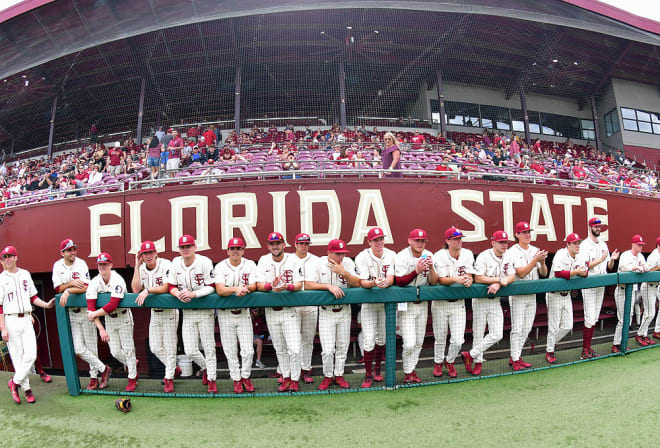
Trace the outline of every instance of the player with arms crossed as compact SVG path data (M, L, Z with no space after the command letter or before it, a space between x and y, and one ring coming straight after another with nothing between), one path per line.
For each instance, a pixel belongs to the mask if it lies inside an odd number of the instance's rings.
M573 309L570 291L554 291L547 293L546 298L548 313L548 328L546 352L546 361L552 365L556 362L555 351L556 344L573 329ZM554 256L550 272L549 278L561 278L567 280L575 276L586 277L588 273L587 267L577 259L580 248L581 239L577 233L571 233L566 238L566 247L558 250Z
M178 245L180 255L172 261L172 277L170 281L170 293L183 303L189 303L213 293L215 286L213 262L207 257L197 254L195 240L191 235L184 235L179 238ZM183 309L182 336L185 353L199 366L203 369L202 384L208 385L208 393L217 393L216 375L217 369L216 347L214 331L215 323L215 311L211 309ZM200 340L204 351L204 356L199 349Z
M415 229L410 232L408 239L409 246L398 253L395 258L395 279L397 286L415 287L425 285L433 285L437 283L438 277L433 265L433 257L431 252L425 249L426 243L428 239L426 231L422 229ZM404 374L404 383L420 383L421 379L417 375L415 371L422 348L428 317L428 302L406 302L399 305L399 324L403 341L402 357Z
M450 300L435 300L431 302L432 322L435 341L434 348L434 368L433 375L437 377L442 376L442 366L444 361L450 377L454 379L457 375L454 363L459 353L463 343L466 323L465 299L452 299ZM445 232L445 247L436 252L433 256L434 266L440 285L449 286L453 284L459 284L469 288L473 284L474 264L474 256L470 250L462 247L463 233L455 227L450 227ZM445 349L449 331L451 335L450 342L445 361Z
M350 343L351 313L351 308L349 304L335 304L320 307L319 318L319 335L321 343L324 379L319 386L319 390L325 390L332 384L333 380L342 388L350 388L349 384L343 377L345 364ZM343 240L336 239L329 242L326 256L322 257L305 279L305 289L312 290L328 290L337 300L345 296L344 289L360 286L360 281L355 270L355 265L353 261L345 256L348 251Z
M506 252L505 262L511 263L516 272L516 280L535 280L548 275L546 260L549 253L545 250L541 250L530 244L531 238L531 230L527 222L518 222L515 227L515 238L517 243ZM524 344L532 328L536 312L536 293L524 295L510 296L511 320L510 347L511 356L510 363L514 372L522 369L531 367L531 364L524 361L521 356Z
M8 382L8 386L11 392L12 398L17 404L21 403L18 391L19 387L23 388L27 403L35 403L35 398L30 388L29 375L37 355L37 343L32 321L32 305L47 309L54 307L54 299L46 302L37 296L38 292L28 271L17 267L17 249L12 246L7 246L0 253L0 260L4 270L0 275L0 329L2 340L6 343L14 368L14 375Z
M297 392L299 387L299 382L301 371L301 344L300 317L296 307L284 307L279 306L266 308L266 320L283 378L278 390L282 392L290 391ZM258 260L256 279L258 290L266 292L270 291L277 292L287 291L292 292L302 289L302 278L299 272L298 259L295 255L284 252L285 243L282 234L278 232L272 232L267 236L269 254L264 255Z
M98 357L98 338L94 324L88 320L83 308L76 307L68 309L69 313L74 350L75 354L89 364L90 380L86 390L102 389L106 387L111 373L111 368L103 363ZM90 280L88 267L85 261L77 257L77 246L72 239L66 239L61 242L60 247L61 258L55 262L52 268L52 280L55 292L61 293L60 305L65 308L70 294L85 294ZM97 380L101 373L101 383Z
M301 371L303 377L303 381L307 384L313 383L312 368L312 364L313 344L316 333L318 318L318 306L301 306L296 308L300 317L301 325L301 344L302 348ZM298 258L298 270L300 275L303 280L309 271L310 273L320 258L308 252L311 242L311 237L305 233L299 233L295 239L295 254Z
M475 375L481 375L484 358L484 353L503 338L503 332L504 318L500 298L497 294L501 287L505 287L515 281L515 271L510 263L506 262L504 257L508 246L509 235L500 229L492 234L491 239L492 248L482 252L477 256L475 264L475 282L489 285L487 292L491 297L472 299L473 321L473 349L461 353L467 371ZM484 336L487 325L489 334Z
M656 271L660 270L660 236L656 240L656 247L649 256L647 260L647 269L650 271ZM655 301L660 298L660 284L657 282L650 282L648 285L648 294L652 299L652 303L655 310ZM655 328L653 334L653 339L660 339L660 318L656 317ZM650 340L648 342L656 342Z
M601 275L613 270L615 260L619 259L619 251L616 249L610 254L607 244L599 239L601 232L605 230L605 226L599 218L594 217L588 220L588 237L581 242L579 252L576 258L579 264L584 264L588 269L590 275ZM584 314L583 341L583 347L581 358L585 359L597 356L591 345L596 323L598 322L605 291L605 287L599 287L595 288L586 288L582 290Z
M126 284L124 280L116 271L112 270L112 257L106 253L102 253L96 258L99 274L92 279L86 293L88 313L88 319L95 324L103 341L108 343L112 356L128 368L128 383L124 391L131 392L136 390L138 376L136 354L133 336L134 324L131 309L118 307L126 292ZM96 304L99 293L110 293L110 302L97 310ZM105 329L99 318L107 315Z
M177 343L178 309L151 308L149 331L149 347L151 351L165 366L164 384L164 393L170 393L174 392L173 378L181 374L181 369L176 365ZM150 294L167 294L169 290L169 279L171 275L172 268L170 260L158 257L155 245L152 241L144 241L141 245L140 250L136 255L136 261L131 286L134 293L138 293L135 303L141 307Z
M386 288L394 284L394 261L397 254L392 250L384 247L385 243L385 236L382 228L374 227L368 231L367 238L369 247L358 254L355 259L356 268L360 281L360 286L364 288ZM381 366L384 357L386 338L386 318L384 304L380 303L364 303L361 308L361 322L363 334L365 374L365 378L362 384L363 388L371 387L373 381L382 382ZM372 372L372 363L374 368Z
M249 308L218 309L218 319L223 350L227 359L230 377L233 381L233 393L254 392L255 388L250 380L252 364L254 354L252 322ZM227 258L217 264L214 272L216 292L221 297L235 296L233 300L238 303L248 294L256 291L256 264L252 261L244 258L245 244L242 238L231 238L227 245ZM239 365L237 340L240 347L240 352L242 364Z

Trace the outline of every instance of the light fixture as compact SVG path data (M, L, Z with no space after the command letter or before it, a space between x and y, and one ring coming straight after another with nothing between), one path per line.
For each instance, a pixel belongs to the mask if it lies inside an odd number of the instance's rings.
M553 88L556 86L553 84L551 84L550 87Z
M375 35L376 34L379 34L379 31L378 30L374 30Z
M558 61L558 59L553 59L552 61L553 63L557 63Z
M537 64L538 63L534 62L533 61L532 66L536 66Z
M325 33L325 31L321 31L320 34L320 35L324 35Z
M576 66L578 66L578 62L577 63L576 61L572 63Z
M25 87L29 86L29 80L26 79L25 82Z
M352 26L348 26L346 27L348 30L352 30L354 28Z

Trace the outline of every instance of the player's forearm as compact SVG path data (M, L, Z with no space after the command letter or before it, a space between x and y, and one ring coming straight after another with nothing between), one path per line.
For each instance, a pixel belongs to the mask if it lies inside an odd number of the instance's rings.
M349 274L344 276L347 281L349 286L352 287L360 287L360 281L359 277Z
M367 289L371 289L371 288L375 287L375 280L360 279L360 287Z
M304 285L305 290L330 290L329 286L331 286L329 284L325 284L311 281L306 281L305 280Z
M197 298L201 298L206 296L214 292L214 287L210 285L206 285L197 290L193 291L196 297Z
M132 290L134 293L138 293L143 289L143 285L139 275L139 269L137 265L134 270L134 273L131 282L131 286Z
M48 308L48 303L41 299L39 298L37 298L32 301L33 306L34 305L43 308Z
M237 287L230 287L226 286L223 284L216 284L215 290L216 290L217 295L224 297L229 296L238 292L239 288Z
M456 283L460 283L461 281L460 277L438 277L438 282L439 284L444 286L448 286L452 285Z
M169 284L165 283L164 285L156 287L152 287L144 288L147 290L148 294L154 295L159 294L164 294L168 293L169 289Z
M499 277L494 277L483 275L476 275L474 280L476 283L483 284L491 284L500 283L501 278Z

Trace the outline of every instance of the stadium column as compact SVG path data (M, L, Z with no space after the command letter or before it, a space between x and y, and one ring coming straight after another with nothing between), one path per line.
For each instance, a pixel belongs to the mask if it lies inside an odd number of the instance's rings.
M594 124L595 142L597 151L600 152L601 148L600 136L599 135L598 117L596 107L596 103L593 94L590 99L591 103L592 117Z
M55 96L53 103L50 123L49 136L48 143L47 156L49 160L52 158L53 138L56 113L57 103L57 96Z
M385 359L386 364L385 379L385 385L386 389L394 389L396 386L396 325L397 303L389 302L384 305L385 309L386 323L386 336Z
M529 148L531 145L531 140L529 122L529 117L526 102L526 95L522 83L521 81L520 88L520 100L524 123L525 140Z
M139 102L138 116L137 131L137 144L140 145L142 144L142 132L143 114L144 100L145 94L146 80L144 77L141 82L141 88Z
M439 127L441 135L445 136L446 126L446 120L444 100L444 91L442 75L442 71L436 71L439 108L440 118L439 123Z
M234 112L235 130L236 136L240 135L240 104L241 82L241 69L240 65L236 67L235 86L235 114Z
M340 125L342 132L346 127L346 109L345 86L345 67L343 62L340 62L339 67L339 89L340 95Z
M633 284L628 282L625 286L625 295L624 310L623 323L621 343L621 353L624 354L626 353L628 344L629 334L631 319L631 313L633 290Z

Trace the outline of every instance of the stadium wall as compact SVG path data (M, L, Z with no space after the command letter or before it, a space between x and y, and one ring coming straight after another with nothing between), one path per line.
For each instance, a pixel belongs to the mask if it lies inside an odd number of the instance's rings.
M612 83L608 82L607 87L604 91L603 95L597 100L597 112L599 119L598 123L601 140L606 151L613 151L623 148L623 143L621 130L607 137L604 116L612 110L617 108L617 104ZM622 129L621 117L620 111L617 111L619 124L619 128Z

